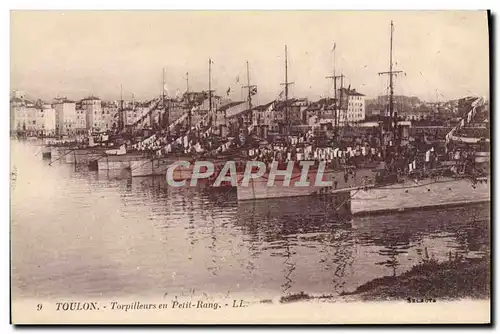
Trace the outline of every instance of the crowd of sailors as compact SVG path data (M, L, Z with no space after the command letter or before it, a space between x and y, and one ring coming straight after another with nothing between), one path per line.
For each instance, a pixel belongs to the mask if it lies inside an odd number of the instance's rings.
M219 145L221 141L220 139L208 130L193 127L191 130L179 136L170 136L167 134L156 134L142 141L132 145L130 148L133 150L150 152L159 157L166 156L171 153L196 154L201 154L215 150L220 149L219 151L223 149L225 150L235 145L230 141L226 141L221 145Z

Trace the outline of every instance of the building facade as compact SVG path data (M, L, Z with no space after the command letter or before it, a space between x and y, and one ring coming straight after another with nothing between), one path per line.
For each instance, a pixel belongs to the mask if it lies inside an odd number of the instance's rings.
M86 111L83 107L81 101L80 101L76 103L76 125L77 131L81 133L86 132L87 132L88 127L87 126L87 120Z
M66 135L68 135L76 133L77 118L76 107L76 102L72 101L65 98L56 98L53 105L55 110L56 118L56 133Z
M338 91L338 97L342 96L341 100L342 106L341 110L339 113L339 125L342 126L349 124L357 123L365 120L366 116L365 101L365 95L358 92L354 89L347 89L343 89Z
M102 108L100 120L98 126L99 130L104 131L115 130L118 126L118 113L119 109L117 101L112 101L108 102L102 102Z
M40 121L42 129L45 135L55 135L56 133L56 110L49 104L44 104L42 108L39 113L40 113Z
M81 101L81 108L85 111L86 119L86 128L91 129L98 130L102 122L102 101L98 97L90 96Z
M11 123L10 121L11 131L35 132L39 134L50 135L55 134L56 126L56 114L55 110L51 105L39 100L34 103L28 100L22 99L19 97L15 97L11 99Z

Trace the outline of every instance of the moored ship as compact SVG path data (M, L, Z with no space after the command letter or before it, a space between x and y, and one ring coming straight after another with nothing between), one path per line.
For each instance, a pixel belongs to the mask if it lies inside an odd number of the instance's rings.
M367 187L375 184L376 169L368 168L357 169L353 167L342 170L327 170L318 173L318 169L314 168L309 170L306 177L302 177L302 169L295 169L290 175L290 181L287 182L285 176L276 176L273 183L269 185L269 172L258 178L249 178L248 185L242 183L243 175L239 175L239 181L237 187L237 195L238 201L257 200L278 198L332 194L336 194L348 192L352 189L357 189L360 187ZM301 179L306 182L303 184L298 184ZM324 184L329 183L329 185Z
M373 186L351 190L351 213L355 215L372 214L447 206L489 202L490 198L489 159L489 139L485 129L479 129L475 127L475 119L480 118L478 123L483 123L486 116L483 97L471 97L466 100L468 108L457 123L446 136L446 142L443 152L439 152L432 144L423 141L424 150L419 151L421 159L413 153L411 159L403 158L403 165L397 165L398 154L393 152L391 163L385 170L381 170L377 175L376 182ZM390 84L391 96L389 100L390 120L389 133L392 138L398 139L393 127L393 103L392 98L393 86L392 79L398 72L392 70L392 51L391 51L390 70L384 73L390 75ZM391 50L392 44L393 23L391 21Z
M476 127L468 127L469 123L474 123L477 108L484 108L482 98L477 98L473 104L471 109L447 135L447 145L450 149L447 155L452 158L441 162L433 169L428 169L429 165L422 161L416 168L410 167L411 172L406 175L395 175L383 170L378 175L376 184L370 187L351 191L351 207L352 213L358 215L410 210L418 208L429 208L490 202L491 198L489 138L481 137L461 137L471 129Z
M391 184L385 185L374 185L373 187L351 190L351 214L358 215L378 214L396 211L406 211L416 209L434 208L444 206L459 206L469 204L490 202L490 181L488 177L481 177L474 179L456 176L454 177L427 178L420 180L416 180L409 178L405 178Z

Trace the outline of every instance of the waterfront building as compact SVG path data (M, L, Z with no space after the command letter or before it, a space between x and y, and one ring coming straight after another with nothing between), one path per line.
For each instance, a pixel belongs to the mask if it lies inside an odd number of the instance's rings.
M253 124L257 126L261 126L270 127L272 122L272 113L274 109L274 107L275 101L272 101L265 104L256 106L252 109L253 111Z
M110 101L106 102L102 102L102 109L99 120L98 129L102 131L106 131L114 129L118 126L118 115L119 107L117 101Z
M315 124L319 122L323 124L329 123L334 124L335 122L335 106L333 98L323 98L315 102L310 103L308 107L304 110L303 115L303 124Z
M22 130L23 119L22 119L24 111L24 104L25 106L24 100L20 98L15 96L15 94L13 94L13 96L10 101L10 125L11 131L18 130Z
M50 105L40 100L33 102L20 97L18 96L25 96L17 94L17 98L16 96L11 99L11 123L10 121L11 131L25 131L42 133L46 135L51 135L55 133L56 127L56 118L55 109Z
M45 103L39 111L40 118L40 125L41 129L45 135L54 135L56 132L56 111L52 106L51 104L47 104Z
M86 117L86 127L89 129L93 129L98 130L101 124L102 114L102 102L100 98L93 96L88 97L81 100L82 107L85 111Z
M82 133L87 132L87 119L86 112L82 105L81 101L80 101L76 103L76 128L78 133Z
M58 98L54 99L54 106L56 117L56 132L59 134L63 134L67 135L76 133L77 118L76 107L76 102L69 100L65 97Z
M305 98L300 99L296 98L292 98L287 101L277 101L274 105L270 117L270 131L283 132L287 125L287 116L289 125L298 125L302 124L306 121L303 116L305 112L309 106L309 101ZM287 107L288 109L288 116L287 113Z
M29 107L25 104L20 105L11 106L11 129L19 131L25 131L32 130L33 126L34 116L34 107Z
M150 108L148 102L140 102L134 101L134 103L127 103L123 110L124 116L124 122L126 126L132 126L140 120L144 119L148 127L149 125L149 117L144 116L149 112Z
M365 120L366 116L365 103L365 95L358 92L354 89L344 88L338 90L337 95L338 97L342 96L342 107L339 113L339 125L342 126L349 124L357 123Z
M137 116L137 111L133 108L132 107L127 105L123 108L124 122L125 126L130 126L134 124L139 118Z

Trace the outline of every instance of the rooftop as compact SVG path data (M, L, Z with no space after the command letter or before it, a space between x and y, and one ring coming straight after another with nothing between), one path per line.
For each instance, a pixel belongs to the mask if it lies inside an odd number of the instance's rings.
M274 102L275 101L271 101L271 102L261 105L256 106L252 109L255 110L260 111L264 111L268 109Z
M358 92L354 89L343 88L338 90L342 91L345 95L346 94L350 96L365 96L365 95Z
M82 101L89 101L100 100L100 98L92 95L90 96L89 96L81 100Z
M225 111L231 108L244 103L247 101L234 101L223 105L218 108L219 111Z
M61 103L75 103L75 101L70 100L65 97L58 97L54 99L54 103L58 104Z

